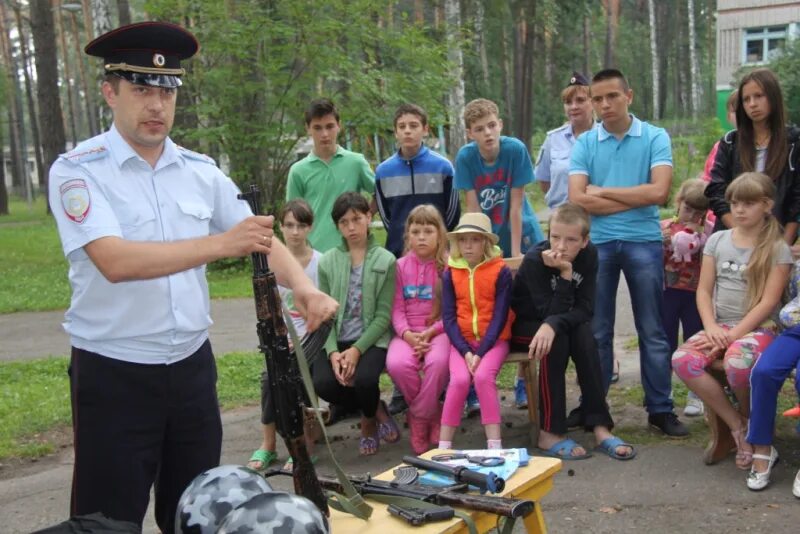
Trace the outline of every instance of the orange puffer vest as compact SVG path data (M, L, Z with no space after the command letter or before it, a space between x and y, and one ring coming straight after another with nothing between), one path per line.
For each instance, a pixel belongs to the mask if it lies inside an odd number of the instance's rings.
M449 260L449 264L456 300L456 313L459 327L467 342L478 343L490 324L494 310L497 278L502 269L507 268L502 258L497 256L477 265L474 269L470 269L466 261L462 258ZM510 339L510 332L514 317L513 311L509 310L508 318L498 339L505 340Z

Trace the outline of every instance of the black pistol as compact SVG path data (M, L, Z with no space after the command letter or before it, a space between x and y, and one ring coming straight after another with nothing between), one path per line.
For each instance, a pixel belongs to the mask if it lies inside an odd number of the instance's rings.
M454 510L451 508L438 506L434 508L426 508L406 507L390 504L387 509L389 513L404 520L414 526L420 526L430 522L450 520L454 517Z

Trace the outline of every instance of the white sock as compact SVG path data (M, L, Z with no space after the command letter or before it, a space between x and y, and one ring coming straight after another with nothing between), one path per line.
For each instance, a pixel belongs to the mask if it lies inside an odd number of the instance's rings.
M487 449L502 449L502 440L500 439L492 440L494 439L488 439L487 442Z
M452 449L452 441L442 441L440 440L438 444L438 449L445 449L447 450Z

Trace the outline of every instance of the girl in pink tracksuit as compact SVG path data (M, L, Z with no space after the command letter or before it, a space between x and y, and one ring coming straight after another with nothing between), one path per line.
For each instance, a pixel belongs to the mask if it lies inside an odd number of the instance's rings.
M417 454L421 454L439 442L441 407L439 399L447 383L450 343L444 331L440 315L440 278L446 264L446 229L438 210L432 204L419 205L411 211L405 225L405 254L396 264L396 287L392 315L392 324L396 335L389 344L386 365L389 374L404 396L409 408L407 414L412 449Z

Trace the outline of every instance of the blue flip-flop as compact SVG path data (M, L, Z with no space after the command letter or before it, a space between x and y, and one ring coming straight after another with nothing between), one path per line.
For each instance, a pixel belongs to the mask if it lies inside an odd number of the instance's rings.
M637 453L635 449L632 445L625 442L616 436L612 436L603 440L600 444L596 446L594 450L601 452L616 460L625 461L633 459ZM621 455L616 452L616 448L620 446L630 447L632 453L628 455Z
M580 445L569 437L556 443L548 449L537 448L540 452L541 455L560 459L565 461L580 460L589 458L593 455L587 451L585 454L576 456L572 455L573 450Z

